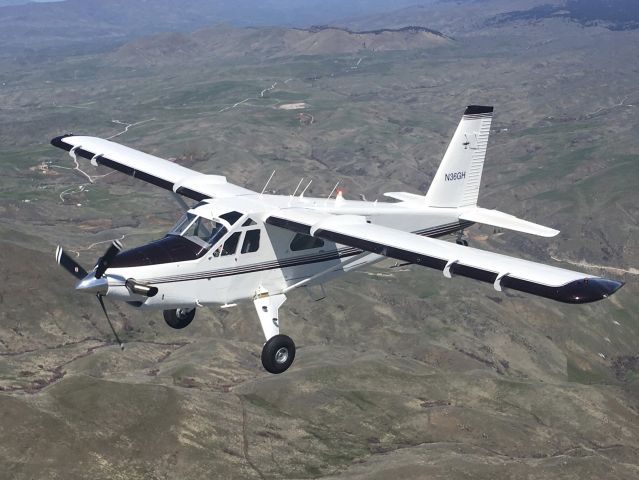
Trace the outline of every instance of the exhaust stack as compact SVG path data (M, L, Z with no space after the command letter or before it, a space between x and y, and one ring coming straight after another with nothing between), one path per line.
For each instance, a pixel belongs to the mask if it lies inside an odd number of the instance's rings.
M130 293L144 296L151 297L155 296L158 292L158 288L139 283L134 279L131 278L126 280L125 285Z

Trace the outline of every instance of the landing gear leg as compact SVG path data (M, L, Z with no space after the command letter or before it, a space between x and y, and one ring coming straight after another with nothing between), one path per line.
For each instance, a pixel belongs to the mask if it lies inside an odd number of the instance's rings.
M457 245L468 246L468 242L463 230L460 230L458 233L456 241Z
M284 294L270 295L266 292L259 292L254 299L254 304L259 317L264 334L267 341L263 346L261 358L263 366L268 372L275 374L282 373L288 369L293 362L295 355L295 345L292 339L285 335L279 333L279 308L287 298Z

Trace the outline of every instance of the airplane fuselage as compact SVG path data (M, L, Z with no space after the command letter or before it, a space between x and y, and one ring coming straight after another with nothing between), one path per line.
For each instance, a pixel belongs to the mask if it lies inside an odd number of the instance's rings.
M225 255L216 255L214 247L197 258L168 262L159 258L157 241L135 249L138 256L146 259L147 264L118 267L118 257L105 276L108 287L107 295L111 298L128 302L135 307L154 309L189 308L213 305L229 305L242 300L253 298L258 290L262 289L274 294L287 292L297 287L321 284L335 277L381 260L383 256L326 241L318 245L295 245L296 234L288 230L265 224L259 216L247 214L254 224L244 227L241 221L220 240L222 244L233 235L239 233L235 251ZM455 213L421 206L410 207L403 203L375 202L312 198L263 195L257 200L277 205L281 208L310 206L331 213L362 215L371 223L431 237L439 237L459 231L469 226L471 222L460 221ZM134 294L125 284L128 279L158 288L158 294L151 297ZM242 252L242 246L249 231L259 230L259 249ZM125 250L119 256L127 257Z

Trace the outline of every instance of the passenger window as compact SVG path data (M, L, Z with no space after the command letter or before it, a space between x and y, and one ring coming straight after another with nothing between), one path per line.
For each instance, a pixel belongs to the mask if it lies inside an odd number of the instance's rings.
M233 255L236 252L240 236L240 232L235 232L225 241L221 252L221 256Z
M241 254L254 252L259 249L260 233L260 229L253 229L255 230L250 230L246 232L241 250Z
M322 239L299 233L297 233L294 237L290 245L290 251L299 251L311 249L319 248L324 246L324 242Z

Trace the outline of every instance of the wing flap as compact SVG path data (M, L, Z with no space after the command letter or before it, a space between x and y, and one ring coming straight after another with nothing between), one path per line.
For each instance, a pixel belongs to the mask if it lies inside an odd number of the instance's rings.
M73 156L79 156L90 160L92 164L105 166L164 189L172 191L197 201L209 198L219 198L253 194L253 191L228 183L225 177L216 175L205 175L164 159L106 140L95 137L66 135L52 139L51 144L68 152Z
M336 243L407 262L439 270L447 277L458 275L493 284L495 289L509 288L568 303L587 303L605 298L621 287L623 283L556 267L451 243L360 221L360 216L354 224L346 215L339 220L339 216L296 209L276 211L266 219L267 223L287 229L287 222L295 223L295 232L304 229L304 233Z

